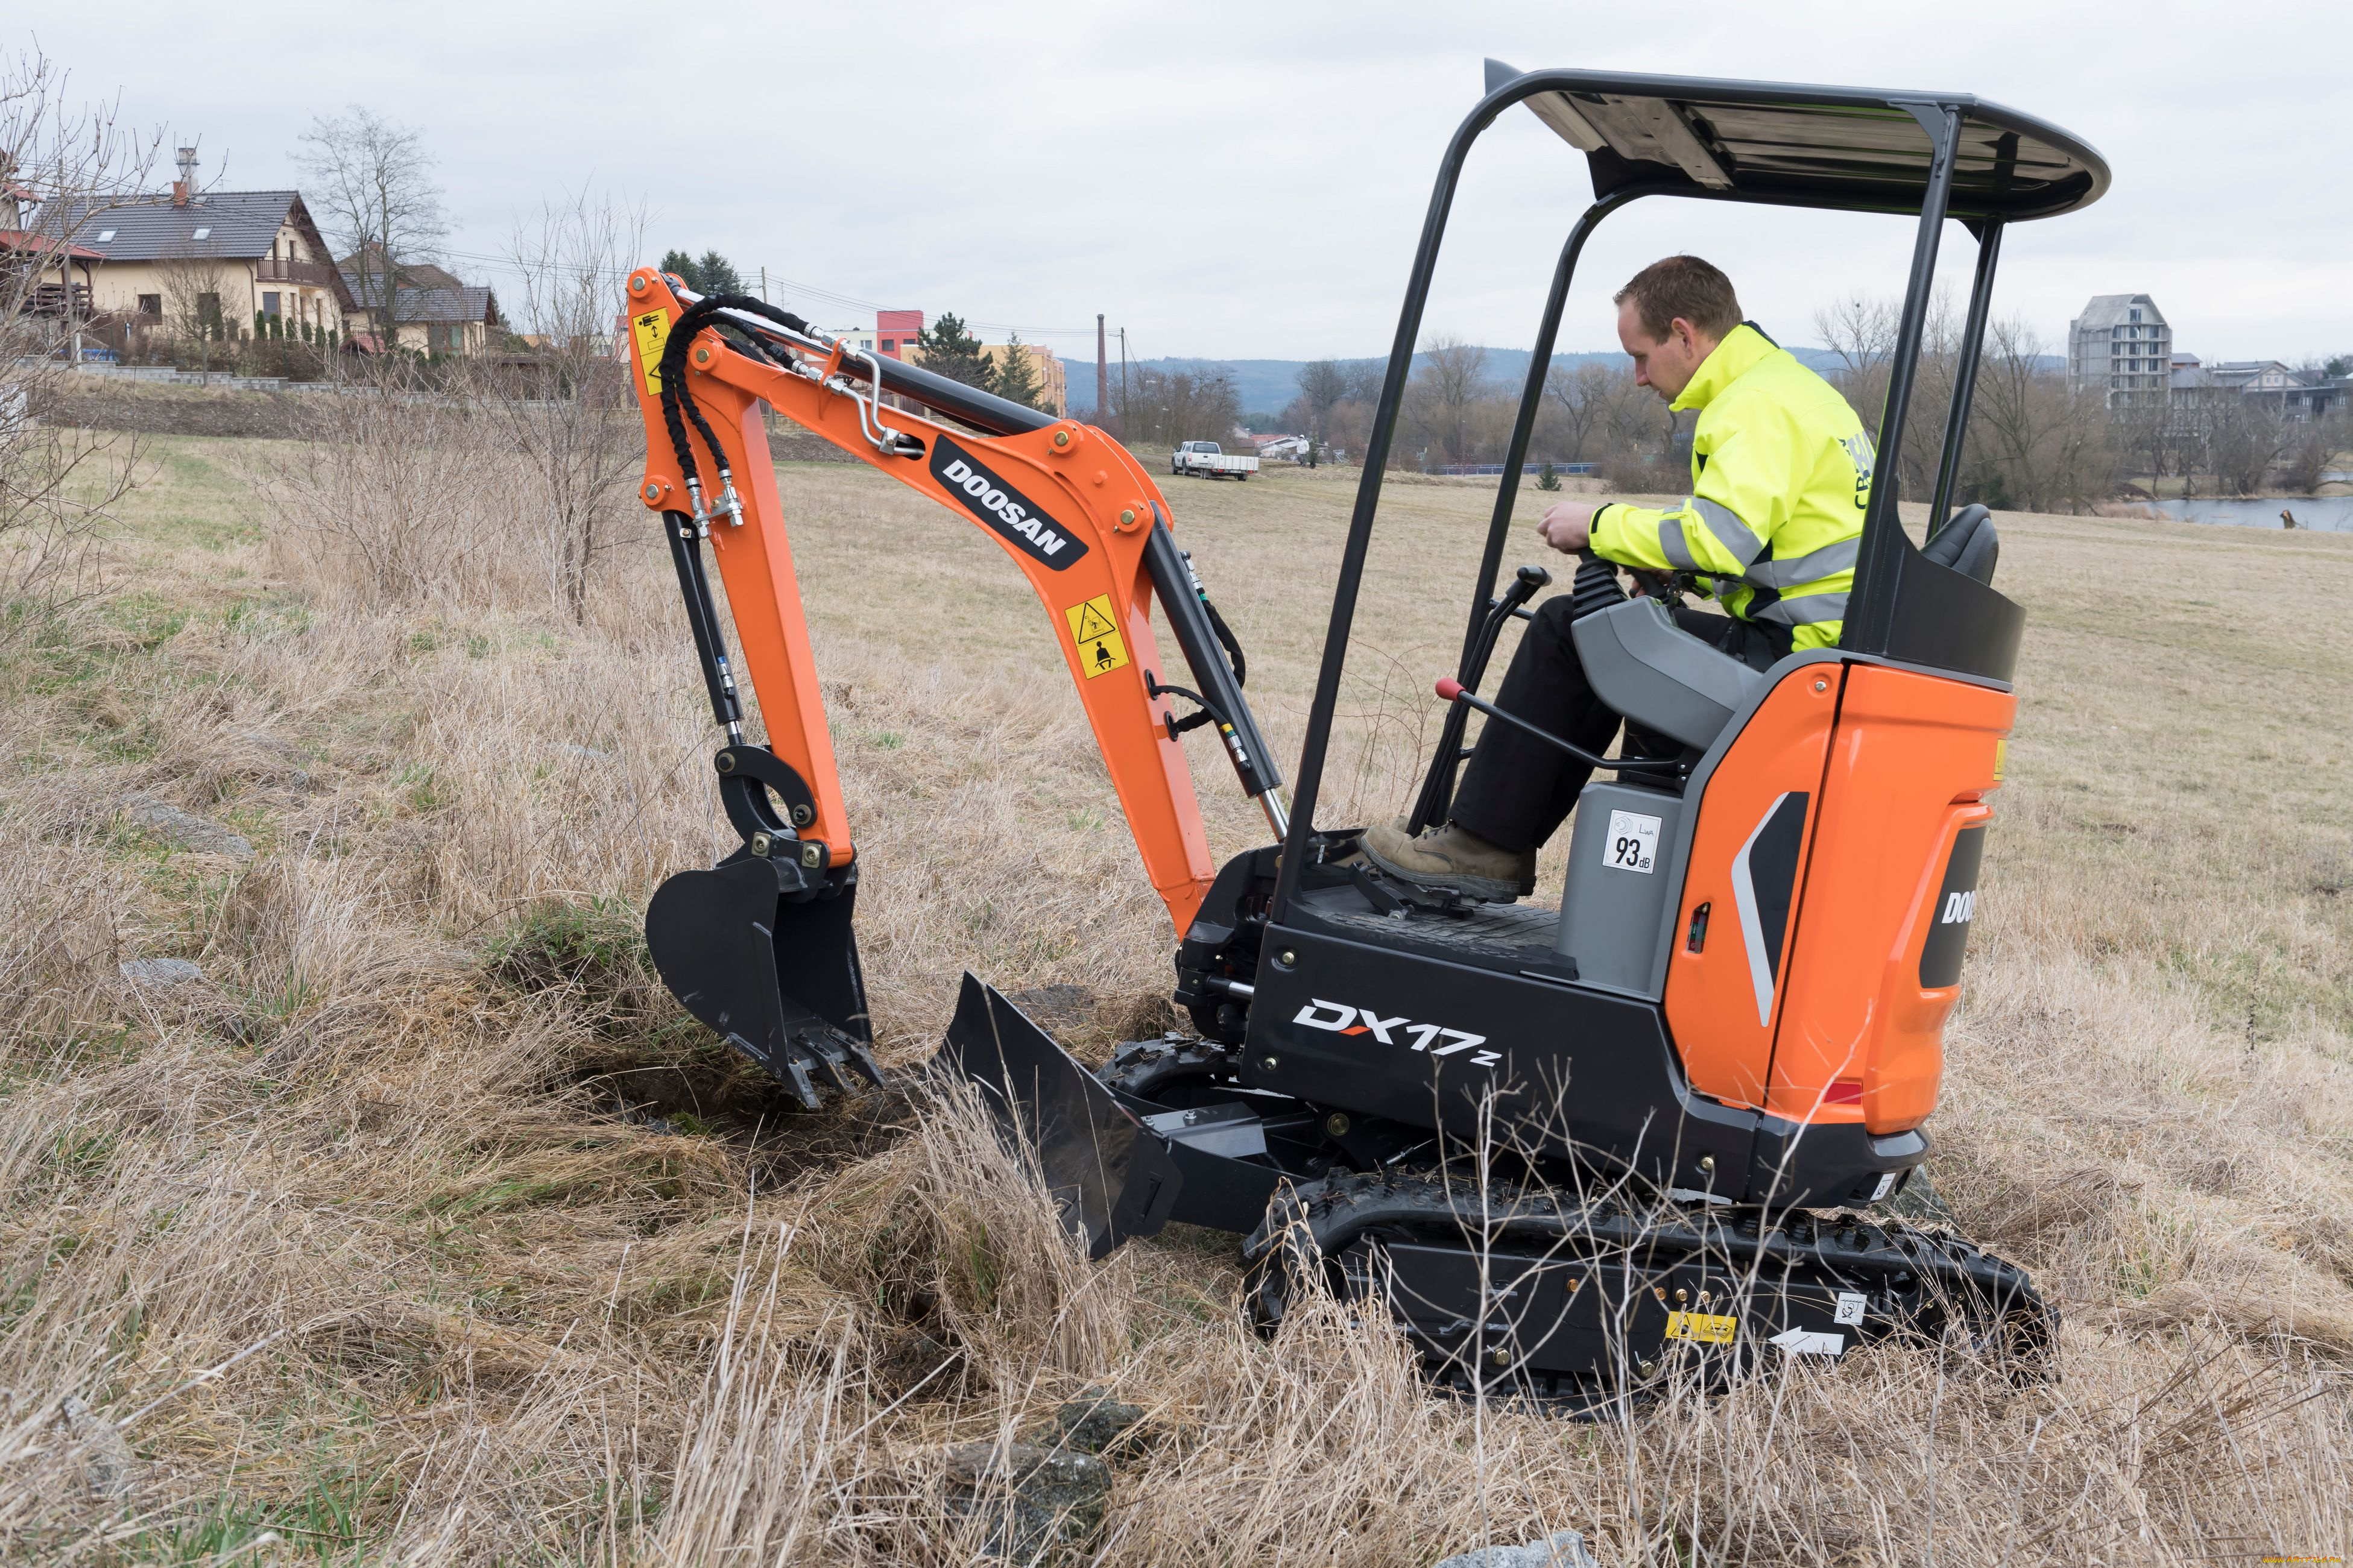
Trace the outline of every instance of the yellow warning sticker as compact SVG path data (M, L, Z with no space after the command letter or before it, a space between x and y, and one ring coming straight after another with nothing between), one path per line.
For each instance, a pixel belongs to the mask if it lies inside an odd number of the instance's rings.
M1730 1344L1736 1342L1737 1317L1677 1310L1670 1313L1665 1337L1671 1340L1683 1340L1704 1343Z
M660 390L659 368L670 331L670 317L666 311L655 310L635 316L631 322L647 393L659 396Z
M1130 662L1123 639L1117 628L1112 601L1107 595L1098 595L1065 611L1077 648L1082 673L1087 679L1126 666Z
M1997 740L1994 758L1993 779L1998 784L2003 781L2006 765L2007 739Z

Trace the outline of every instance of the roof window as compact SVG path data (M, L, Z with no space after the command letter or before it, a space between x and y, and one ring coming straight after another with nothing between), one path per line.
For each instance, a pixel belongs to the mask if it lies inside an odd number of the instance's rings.
M209 226L195 227L191 237L195 240L204 240L209 238L210 229Z
M98 243L106 243L111 241L115 237L117 230L113 228L108 228L99 232L96 237Z

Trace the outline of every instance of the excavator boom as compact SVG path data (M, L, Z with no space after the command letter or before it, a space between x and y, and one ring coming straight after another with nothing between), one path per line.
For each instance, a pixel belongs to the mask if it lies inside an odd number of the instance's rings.
M1244 791L1261 801L1277 837L1285 830L1278 775L1240 689L1243 664L1172 534L1167 503L1141 465L1109 436L836 342L791 314L746 297L700 298L658 269L641 268L628 279L628 344L649 450L639 499L663 519L723 745L713 757L723 801L744 845L712 869L673 877L649 905L648 940L666 980L693 1012L816 1101L808 1073L874 1072L863 1048L871 1037L849 919L857 860L768 445L764 405L982 529L1025 574L1045 608L1151 880L1181 937L1216 876L1179 735L1196 723L1214 723ZM718 570L767 740L753 744L702 552L706 542ZM1180 647L1192 684L1172 683L1151 621L1155 597ZM1179 716L1170 699L1188 698L1195 710Z

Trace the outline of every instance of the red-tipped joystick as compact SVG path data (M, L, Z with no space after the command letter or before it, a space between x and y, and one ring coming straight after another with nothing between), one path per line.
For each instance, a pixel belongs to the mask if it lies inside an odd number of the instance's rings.
M1450 702L1453 701L1462 695L1464 689L1461 682L1450 678L1441 678L1435 684L1436 693L1442 699Z

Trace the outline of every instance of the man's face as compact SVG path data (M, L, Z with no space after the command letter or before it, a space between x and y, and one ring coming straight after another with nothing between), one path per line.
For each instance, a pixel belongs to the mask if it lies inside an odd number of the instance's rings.
M1679 317L1671 321L1666 338L1653 338L1641 321L1636 302L1630 299L1620 306L1618 330L1622 348L1634 362L1637 384L1651 387L1662 401L1671 403L1683 393L1716 342L1701 336L1689 321Z

